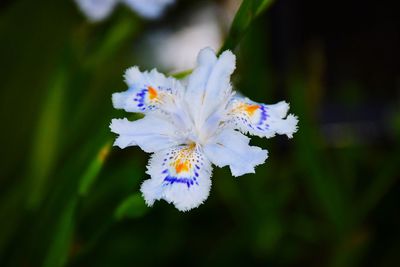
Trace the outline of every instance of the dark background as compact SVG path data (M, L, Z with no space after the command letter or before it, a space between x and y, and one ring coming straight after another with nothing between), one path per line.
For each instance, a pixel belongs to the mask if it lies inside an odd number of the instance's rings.
M215 169L210 197L198 208L184 214L164 202L158 202L151 208L146 208L139 192L140 183L146 178L145 169L149 156L138 148L119 149L109 147L115 136L109 132L108 125L112 118L127 116L122 112L113 110L110 99L112 92L126 90L121 76L127 67L142 63L141 52L149 56L147 65L157 67L141 40L158 29L168 25L174 28L185 22L178 18L196 11L197 6L212 3L223 10L227 1L179 1L158 21L146 21L120 5L108 20L91 25L80 12L73 1L22 1L2 1L0 5L1 112L0 205L0 266L192 266L400 266L400 215L398 206L400 198L400 126L399 19L395 1L308 1L278 0L250 24L244 36L233 50L238 57L237 69L233 77L234 87L258 102L273 103L283 100L291 102L291 111L299 116L299 130L291 140L281 136L269 140L254 138L253 143L268 149L271 157L252 174L234 179L227 168Z

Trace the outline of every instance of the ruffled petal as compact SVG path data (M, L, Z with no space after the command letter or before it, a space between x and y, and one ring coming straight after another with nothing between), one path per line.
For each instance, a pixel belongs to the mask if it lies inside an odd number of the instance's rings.
M119 136L114 143L115 146L119 146L120 148L124 148L128 146L138 146L144 151L149 153L159 151L171 147L180 143L181 141L175 130L174 125L168 120L162 117L152 115L148 115L143 118L135 121L130 121L125 118L123 119L113 119L110 126L112 132L119 134Z
M155 153L150 160L147 173L152 177L144 182L141 187L141 191L145 199L146 203L151 207L156 200L163 199L168 202L174 204L177 209L181 211L187 211L196 207L203 203L208 197L211 185L211 173L212 171L210 162L204 156L199 147L194 145L183 145Z
M296 116L292 114L286 115L289 108L289 104L283 101L273 105L267 105L254 102L247 98L233 98L231 102L230 101L228 116L229 116L228 123L232 124L235 128L240 130L241 132L268 138L275 136L275 134L286 135L291 139L297 130L297 126L298 120Z
M239 132L232 129L225 129L218 135L217 135L213 141L204 147L204 151L208 159L214 164L219 167L223 167L229 165L233 176L240 176L249 173L255 173L254 167L263 163L264 163L268 156L268 151L255 146L250 146L249 141L250 139Z
M174 0L123 0L125 3L140 15L147 18L152 19L159 17L163 12L166 7L174 2Z
M127 69L124 76L125 80L129 87L127 91L112 94L113 106L118 109L124 109L125 111L132 112L144 113L148 111L157 110L161 108L166 107L172 103L177 96L177 94L183 91L183 87L179 81L173 78L169 77L168 78L154 69L149 72L141 72L137 66Z
M89 20L94 22L103 20L104 19L112 12L118 0L75 0L75 1L82 12L87 16Z
M210 115L222 107L223 109L231 95L231 91L230 76L233 72L235 68L235 56L229 51L223 52L218 59L211 48L205 48L198 53L197 66L192 74L189 78L185 99L189 106L189 110L197 126L200 128Z

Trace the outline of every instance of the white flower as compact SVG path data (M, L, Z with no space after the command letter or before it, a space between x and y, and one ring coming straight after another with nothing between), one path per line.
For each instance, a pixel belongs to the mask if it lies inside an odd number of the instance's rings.
M186 211L198 206L207 199L211 185L212 164L220 167L229 166L233 176L240 176L247 173L254 173L255 166L264 163L268 156L267 151L255 146L249 146L249 138L242 134L247 133L268 138L278 134L286 134L290 139L297 130L297 118L291 114L286 116L289 106L286 102L280 102L274 105L267 105L254 102L246 98L234 96L230 82L230 76L235 68L235 56L229 51L225 51L218 59L212 49L204 48L198 55L198 64L185 85L173 78L168 78L154 70L150 72L140 72L137 67L129 68L125 74L125 80L129 87L127 91L113 94L112 98L114 107L129 112L137 112L145 114L144 118L134 121L123 119L113 119L110 126L112 132L119 134L114 144L122 148L129 146L138 146L146 152L153 154L147 167L147 173L152 177L142 183L141 190L146 202L150 206L157 200L163 199L174 204L177 209Z
M94 22L102 20L109 16L117 4L117 3L121 2L125 4L135 11L140 15L147 18L152 19L159 17L162 13L166 7L174 2L174 0L75 0L81 10L90 20Z

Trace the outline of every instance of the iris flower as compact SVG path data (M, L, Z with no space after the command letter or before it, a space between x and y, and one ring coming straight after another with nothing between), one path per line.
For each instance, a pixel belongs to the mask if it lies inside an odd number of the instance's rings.
M220 167L229 166L233 177L255 172L255 167L265 162L268 156L268 151L249 144L250 139L243 134L250 134L270 138L277 134L286 135L290 138L297 129L297 117L291 114L287 115L289 105L283 101L273 105L262 104L237 95L233 92L230 77L235 68L235 56L229 51L225 51L218 58L212 49L206 48L199 52L196 67L185 83L171 77L167 77L155 70L142 72L136 67L129 68L125 73L125 80L130 89L112 95L113 104L115 108L131 112L144 114L143 118L133 121L126 119L113 119L110 125L111 131L119 135L114 144L119 147L138 146L147 153L153 153L147 167L147 173L151 178L142 182L141 191L148 206L152 206L155 201L162 199L173 204L179 211L187 211L198 206L207 199L211 185L212 165Z
M75 0L82 12L93 22L100 21L104 19L109 16L119 2L126 4L129 7L143 17L151 19L154 19L160 16L166 7L174 2L174 0Z

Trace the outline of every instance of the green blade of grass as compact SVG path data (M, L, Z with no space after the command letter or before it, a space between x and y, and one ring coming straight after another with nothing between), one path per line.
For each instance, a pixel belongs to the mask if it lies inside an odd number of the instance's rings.
M54 232L55 234L53 241L50 245L43 264L44 267L59 267L64 266L67 261L70 250L71 244L73 238L73 234L75 222L75 212L77 204L78 203L77 198L72 198L64 210L60 217Z
M137 218L141 217L146 213L148 209L141 194L137 193L127 197L127 198L123 200L117 208L115 212L115 219L120 220L127 217L130 218Z
M96 156L89 165L83 175L80 181L79 189L79 193L81 196L85 196L88 192L95 181L97 177L100 172L105 160L109 154L111 146L111 142L106 142L103 146L99 151Z
M123 17L123 18L114 23L102 40L97 48L90 54L86 63L86 67L90 69L97 67L102 64L113 56L126 42L130 38L135 35L138 31L140 26L139 27L138 21L132 21L132 18Z
M274 0L244 0L236 14L231 26L229 33L220 51L221 52L225 50L231 50L235 49L251 25L254 20L274 2Z
M34 209L39 206L42 199L45 195L46 185L47 179L54 166L58 155L57 148L59 144L60 138L63 109L63 99L65 92L67 80L65 68L63 65L57 72L48 89L47 97L43 104L43 108L41 112L32 144L33 146L30 158L28 172L29 181L30 185L29 189L30 193L28 197L27 204L28 208Z

